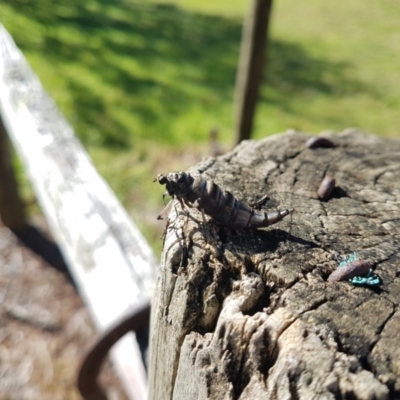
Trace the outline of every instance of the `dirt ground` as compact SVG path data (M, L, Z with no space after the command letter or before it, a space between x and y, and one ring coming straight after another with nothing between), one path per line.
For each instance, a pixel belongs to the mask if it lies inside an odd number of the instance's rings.
M82 399L76 388L76 379L79 362L86 349L97 335L89 315L80 298L67 276L53 268L39 256L23 245L11 231L0 225L0 400L69 400ZM100 380L103 387L107 387L110 400L123 400L127 399L109 361L104 365Z

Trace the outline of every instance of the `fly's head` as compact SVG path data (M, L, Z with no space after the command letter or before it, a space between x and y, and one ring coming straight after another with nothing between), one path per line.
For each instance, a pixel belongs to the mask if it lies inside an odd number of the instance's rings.
M157 176L157 180L160 184L165 185L168 193L172 197L176 196L182 198L184 198L191 190L194 179L190 174L180 171L182 172L171 172L166 175L160 174Z

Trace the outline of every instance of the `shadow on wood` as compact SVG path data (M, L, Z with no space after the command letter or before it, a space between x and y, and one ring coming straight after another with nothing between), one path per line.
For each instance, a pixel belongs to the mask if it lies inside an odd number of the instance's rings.
M18 230L12 230L13 232L24 245L40 256L52 267L66 274L72 282L74 282L58 246L38 229L31 225L27 225L24 229Z

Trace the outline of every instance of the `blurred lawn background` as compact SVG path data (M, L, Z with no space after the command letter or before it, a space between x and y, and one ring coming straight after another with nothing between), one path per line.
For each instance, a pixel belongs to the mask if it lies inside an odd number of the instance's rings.
M233 143L233 94L243 18L251 2L244 0L161 0L157 1L111 0L0 0L0 21L12 35L46 88L71 124L93 159L99 171L109 183L159 255L161 244L159 237L164 225L155 219L162 207L162 188L151 181L158 173L179 169L186 169L208 153L208 133L211 128L218 127L224 147L229 150ZM254 138L259 138L291 128L314 133L327 129L340 130L351 126L383 136L395 137L400 131L400 2L393 0L366 3L361 0L338 2L279 0L273 6L267 67L255 123ZM28 204L34 204L33 195L20 171L24 196ZM31 213L37 212L37 207L31 205Z

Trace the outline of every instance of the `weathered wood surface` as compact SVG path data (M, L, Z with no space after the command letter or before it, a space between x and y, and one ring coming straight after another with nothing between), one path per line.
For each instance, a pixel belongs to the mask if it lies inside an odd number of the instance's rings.
M201 213L190 207L190 218L181 212L177 203L178 219L172 215L166 236L158 285L153 303L149 383L151 400L162 399L189 400L218 399L391 399L400 398L400 277L400 140L380 140L352 129L330 137L337 147L311 149L303 147L309 135L291 132L257 141L245 141L226 156L206 160L189 170L213 181L247 202L256 201L266 194L270 196L264 207L268 210L294 208L295 212L277 225L257 230L232 231L209 220L203 225ZM327 282L327 277L338 265L334 258L355 252L372 263L383 284L379 289L352 286L349 282ZM318 200L317 190L325 175L335 176L337 185L328 201Z
M156 281L158 265L150 247L104 180L100 177L83 148L75 136L72 128L60 113L6 30L0 24L0 111L7 130L29 176L42 210L65 257L71 272L99 330L102 331L127 314L136 305L149 300ZM147 388L146 376L134 334L129 334L114 346L111 353L131 398L142 399L146 397Z

